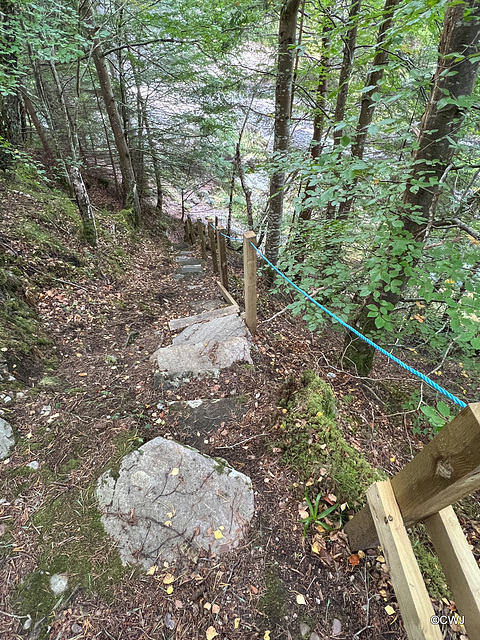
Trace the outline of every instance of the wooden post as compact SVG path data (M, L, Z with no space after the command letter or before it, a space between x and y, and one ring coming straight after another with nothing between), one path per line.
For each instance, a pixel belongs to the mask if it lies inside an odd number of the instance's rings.
M389 569L391 579L400 608L404 625L407 631L409 640L441 640L443 636L438 625L431 624L431 617L435 614L403 522L390 481L374 483L367 491L367 497L373 520Z
M206 263L207 259L206 247L205 234L205 230L203 222L199 219L197 222L197 232L200 240L201 248L202 258Z
M224 234L225 233L225 229L221 227L219 229L217 226L217 242L219 257L220 275L220 279L223 286L228 290L228 284L227 261L226 246Z
M184 238L185 242L190 242L188 225L188 221L185 221L184 226Z
M208 232L210 248L212 255L212 264L214 273L219 273L217 254L216 241L215 232L211 224L208 224Z
M480 489L480 402L466 407L448 424L390 481L406 527L423 520ZM368 505L354 516L345 528L352 550L371 548L377 546L378 538Z
M464 623L469 640L480 640L480 570L470 549L468 543L452 507L450 506L428 518L424 523L431 538L457 607L460 616L464 616Z
M181 192L181 206L182 216L181 220L183 221L185 217L185 203L184 194L184 190L182 187Z
M257 324L257 254L252 244L256 245L256 234L252 231L247 231L243 236L244 281L245 312L245 320L248 328L252 334L256 334Z
M188 215L187 221L189 233L190 240L189 240L193 247L194 245L195 247L196 241L194 227L191 219Z

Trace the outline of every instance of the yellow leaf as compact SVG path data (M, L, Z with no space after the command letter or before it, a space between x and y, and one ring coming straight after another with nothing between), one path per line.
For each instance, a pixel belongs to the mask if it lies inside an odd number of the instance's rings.
M297 604L302 605L306 605L305 597L301 594L298 594L296 598L296 600Z
M285 413L283 414L287 413L287 409L283 408L282 411L282 413Z
M88 373L84 372L80 373L79 372L78 376L83 377L88 376Z
M358 556L362 559L366 558L365 557L365 552L363 550L359 550L357 553Z
M317 541L316 541L312 544L311 549L311 550L313 553L320 554L321 549L319 546Z
M238 617L234 619L234 629L238 629L240 621L240 617L239 619Z
M154 575L157 570L157 566L155 565L153 565L147 570L146 575Z
M264 640L270 640L270 630L266 630L264 634Z
M217 635L218 637L218 633L213 626L211 626L207 629L206 634L206 636L207 640L213 640Z
M171 527L172 526L172 522L170 520L166 520L168 521L165 521L164 525L168 527Z
M24 437L27 439L31 439L33 436L32 432L30 432Z
M434 373L439 376L443 375L442 374L442 371L438 370L439 371L435 371Z
M173 586L169 585L166 590L166 592L169 596L170 595L173 593Z
M163 583L167 585L170 584L172 584L175 580L174 576L172 574L168 573L164 576L163 581Z
M220 530L216 530L214 533L214 536L216 540L220 539L224 537L221 531Z
M318 411L316 415L318 417L320 417L324 414L320 411Z
M206 602L204 605L204 609L208 610L209 611L211 610L212 606L210 602Z
M381 563L385 563L385 559L384 556L380 555L376 558L377 561Z
M386 613L389 615L394 615L396 613L394 608L392 606L388 605L385 608Z
M171 472L172 477L173 476L177 476L179 473L179 469L177 468L173 468Z

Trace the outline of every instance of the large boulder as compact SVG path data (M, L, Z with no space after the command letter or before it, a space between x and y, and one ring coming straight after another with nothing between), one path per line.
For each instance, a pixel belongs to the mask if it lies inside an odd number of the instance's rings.
M109 471L100 477L97 488L97 496L105 531L116 539L122 563L139 564L146 568L165 561L172 562L181 555L196 557L201 553L222 554L235 548L242 538L254 512L254 500L251 479L231 467L223 459L212 459L196 450L158 436L124 458L116 479Z

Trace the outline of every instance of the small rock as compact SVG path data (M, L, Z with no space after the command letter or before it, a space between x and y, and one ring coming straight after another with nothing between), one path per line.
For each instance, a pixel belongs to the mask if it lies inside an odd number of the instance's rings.
M25 397L25 393L21 392L17 392L16 395L16 399L20 399Z
M335 618L333 621L332 634L334 636L336 636L340 634L342 629L342 625L340 620Z
M2 395L2 396L4 403L8 403L12 401L12 397L8 395Z
M71 627L71 631L76 634L83 633L83 627L77 623L75 622L74 622Z
M24 630L28 630L31 626L32 622L32 618L28 614L27 620L24 622L23 627Z
M310 634L310 640L321 640L321 639L317 633L313 632Z
M173 618L169 612L167 612L164 619L164 623L167 628L171 630L175 629L176 625L176 621Z
M332 372L329 372L325 375L327 375L327 378L333 379L336 378L336 374Z
M39 466L39 464L37 461L33 461L26 465L26 466L34 470L38 470Z
M303 638L304 638L308 635L310 631L310 627L305 622L301 622L299 628L300 626L300 633L302 637Z
M15 443L15 439L11 425L2 418L0 418L0 460L7 458L11 449Z
M59 596L66 591L68 584L68 576L61 574L53 574L50 579L50 587L55 596Z
M44 405L42 408L40 415L45 416L50 414L51 410L51 406L49 405Z

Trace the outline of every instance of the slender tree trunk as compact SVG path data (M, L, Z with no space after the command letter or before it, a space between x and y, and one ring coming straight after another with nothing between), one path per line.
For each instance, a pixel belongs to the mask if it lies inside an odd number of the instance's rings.
M26 110L30 118L42 144L47 161L51 161L54 156L51 149L46 132L39 120L35 109L25 89L22 93L22 95Z
M339 144L343 134L343 126L337 126L344 121L350 78L353 65L357 34L358 21L362 0L353 0L350 9L348 19L349 27L345 36L342 63L339 78L339 91L337 97L335 109L335 120L336 128L334 132L334 145Z
M0 54L0 64L3 68L6 76L14 79L18 78L16 43L16 35L11 23L15 13L14 3L9 0L0 0L0 45L2 50ZM15 149L21 142L21 127L20 102L18 90L12 87L8 89L6 93L0 93L0 137ZM6 169L12 165L13 157L9 152L0 148L0 167Z
M59 79L55 65L51 60L50 65L63 117L69 149L71 157L71 163L68 169L71 183L77 203L82 220L84 238L94 247L97 243L97 233L95 219L93 211L80 169L77 164L78 160L78 137L76 131L72 128L72 124L70 120L64 92Z
M360 113L355 136L351 151L353 157L363 159L368 131L369 126L372 122L376 106L372 96L379 91L380 85L383 78L385 66L388 60L388 33L393 25L394 19L394 12L400 1L401 0L386 0L378 33L376 45L376 52L371 68L367 76L361 104ZM354 197L349 197L339 206L338 218L343 219L347 218L354 201ZM352 188L356 185L358 179L353 179Z
M419 146L414 158L413 169L404 194L403 200L407 213L402 216L403 235L418 246L424 243L434 221L435 211L441 179L453 158L459 131L465 117L465 108L458 106L458 99L472 94L478 76L480 61L479 53L480 29L480 3L476 0L468 0L446 8L443 30L439 48L439 58L431 92L420 126ZM368 317L367 305L374 304L378 306L384 301L396 306L407 283L412 270L420 258L414 258L405 250L403 254L392 257L396 265L402 265L400 271L395 271L395 279L401 282L394 291L383 289L377 302L372 292L359 308L353 321L355 327L369 337L376 331L375 318ZM355 364L360 375L367 375L372 368L374 349L354 336L347 334L345 356ZM418 182L429 183L428 188L418 186ZM448 98L452 103L440 104L443 98Z
M116 101L113 91L106 59L103 54L100 42L94 35L92 55L99 81L100 90L107 112L117 148L122 176L122 184L124 195L124 206L132 208L132 221L135 226L139 226L141 222L142 211L132 161L130 150L127 143ZM94 31L92 15L88 0L82 2L80 9L80 16L89 23L90 30Z
M284 0L281 10L279 25L277 73L275 101L275 114L273 151L275 163L285 161L289 145L290 131L290 113L294 56L294 46L296 42L296 32L297 18L300 0ZM285 171L282 167L274 170L270 183L270 191L268 221L268 229L266 245L266 257L275 265L278 259L280 243L280 230L283 213L284 190L285 182Z

